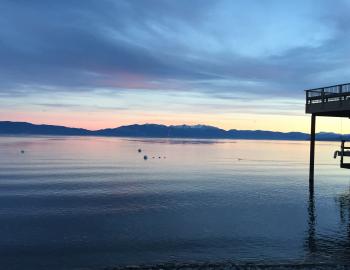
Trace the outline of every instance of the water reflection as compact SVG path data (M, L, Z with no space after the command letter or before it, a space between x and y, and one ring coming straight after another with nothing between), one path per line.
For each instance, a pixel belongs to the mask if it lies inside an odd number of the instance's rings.
M150 138L146 139L126 139L131 142L135 142L153 144L178 144L182 145L187 144L199 145L204 144L222 144L224 143L229 144L236 143L236 141L231 140L227 140L207 139L175 139L177 138L169 139L157 139Z
M337 203L339 208L340 218L342 224L346 224L346 222L349 222L350 214L350 186L348 190L348 191L341 194L335 198L336 203ZM349 229L349 224L347 224L347 225Z
M349 246L349 196L333 197L347 189L349 180L348 173L338 169L338 164L331 158L335 145L320 143L317 164L317 187L314 194L312 185L308 195L308 142L237 141L233 143L224 140L212 141L132 139L108 138L64 138L56 139L36 137L32 138L0 138L0 249L2 269L63 269L59 264L64 264L66 269L89 268L98 269L115 264L132 264L177 261L252 261L283 262L307 260L316 262L340 258L344 261L347 256L344 246ZM157 157L146 162L142 158L144 154ZM25 149L25 154L21 155L18 149ZM159 161L158 156L168 157ZM38 268L39 261L44 267Z
M334 262L347 264L350 263L350 186L347 191L336 196L334 199L336 206L339 210L339 220L338 227L336 227L326 233L318 232L316 231L317 225L317 217L316 213L314 189L313 185L310 185L309 189L308 212L308 233L305 245L307 249L307 253L310 260L320 262Z
M308 233L307 244L310 255L314 254L317 250L316 239L315 240L316 234L316 228L315 230L316 225L315 206L314 190L314 186L313 183L310 183L309 187L309 191L308 210L308 225L309 225L308 229Z
M339 210L340 225L341 233L339 233L338 237L335 237L333 241L328 241L331 250L335 252L339 256L347 262L350 262L350 186L347 191L338 195L335 199L335 201Z

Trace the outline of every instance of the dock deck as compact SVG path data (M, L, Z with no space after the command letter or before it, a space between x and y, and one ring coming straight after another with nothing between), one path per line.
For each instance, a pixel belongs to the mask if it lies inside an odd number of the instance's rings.
M306 90L306 103L305 110L307 114L311 114L311 121L310 144L310 156L309 179L309 186L310 190L313 190L314 182L314 166L315 154L316 124L316 120L317 116L336 117L345 117L350 118L350 82L345 84L341 84L330 86ZM350 169L350 164L345 164L342 159L340 167Z
M342 84L325 87L306 90L306 113L310 114L314 114L318 116L343 117L350 117L350 83Z

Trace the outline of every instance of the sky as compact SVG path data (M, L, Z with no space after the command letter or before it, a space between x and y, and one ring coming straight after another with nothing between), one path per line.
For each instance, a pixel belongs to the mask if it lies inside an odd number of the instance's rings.
M227 129L254 129L309 132L310 116L304 113L305 89L350 82L350 66L348 62L350 54L350 0L297 0L291 1L269 0L113 0L62 0L58 1L36 0L0 0L0 120L23 121L96 129L132 124L154 123L171 125L184 124L205 124ZM318 121L318 131L350 132L350 119L335 119L323 118Z

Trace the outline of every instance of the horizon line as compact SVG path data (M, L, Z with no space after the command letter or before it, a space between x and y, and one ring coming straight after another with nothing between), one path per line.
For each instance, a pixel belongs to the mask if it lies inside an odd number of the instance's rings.
M66 128L79 129L94 132L109 129L115 129L123 127L134 126L155 125L155 126L176 127L186 126L189 127L194 127L199 126L215 128L226 132L233 130L242 131L259 131L274 132L287 134L290 133L298 133L310 135L310 133L308 133L300 131L276 131L261 129L234 129L236 128L229 129L225 129L210 125L202 124L198 124L190 125L186 124L176 125L171 125L152 123L134 124L124 125L112 127L108 127L94 130L85 128L76 127L72 126L58 125L43 123L37 123L22 121L21 121L0 120L0 123L22 123L41 126L51 126L62 127ZM350 134L343 134L332 132L324 131L320 131L316 133L318 134L321 133L325 133L338 135L342 136L343 135L350 135Z

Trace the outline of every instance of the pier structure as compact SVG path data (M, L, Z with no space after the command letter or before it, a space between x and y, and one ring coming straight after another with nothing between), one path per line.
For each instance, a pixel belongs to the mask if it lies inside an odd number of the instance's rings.
M306 90L306 105L305 109L307 114L311 114L311 121L310 144L310 153L309 176L309 183L311 188L313 188L314 178L314 171L315 149L315 140L316 122L317 116L332 117L341 117L350 118L350 83L345 83L347 84L342 84Z

